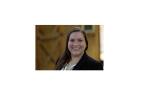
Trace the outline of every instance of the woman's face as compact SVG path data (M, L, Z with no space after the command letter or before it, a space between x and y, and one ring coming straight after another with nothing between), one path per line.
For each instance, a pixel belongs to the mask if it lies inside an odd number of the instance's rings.
M68 48L71 54L71 56L79 56L83 54L86 47L86 44L85 39L82 33L80 32L75 32L71 33L71 34L69 38L68 44Z

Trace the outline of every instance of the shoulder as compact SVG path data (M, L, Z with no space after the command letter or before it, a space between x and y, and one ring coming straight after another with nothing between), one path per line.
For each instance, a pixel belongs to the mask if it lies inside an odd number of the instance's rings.
M98 61L87 55L86 63L88 63L88 64L92 69L99 70L103 70L103 66L102 63L101 63Z
M78 69L83 70L103 70L103 65L99 62L86 54L84 54L80 61L77 65L76 67L78 67Z

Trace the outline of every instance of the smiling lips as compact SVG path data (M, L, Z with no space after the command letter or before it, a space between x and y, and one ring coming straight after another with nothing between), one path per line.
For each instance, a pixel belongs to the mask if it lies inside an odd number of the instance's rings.
M80 47L72 47L72 50L77 51L81 49Z

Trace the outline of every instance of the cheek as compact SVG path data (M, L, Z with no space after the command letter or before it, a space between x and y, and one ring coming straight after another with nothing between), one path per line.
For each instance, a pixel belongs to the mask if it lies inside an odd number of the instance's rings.
M86 47L86 43L82 43L81 46L84 50Z
M71 45L71 43L68 43L68 48L70 51Z

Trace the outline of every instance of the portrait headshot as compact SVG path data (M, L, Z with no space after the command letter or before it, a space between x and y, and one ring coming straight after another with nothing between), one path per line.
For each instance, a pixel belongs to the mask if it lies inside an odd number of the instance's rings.
M37 70L103 70L103 54L101 38L101 25L36 25L35 27L36 49L35 68Z

